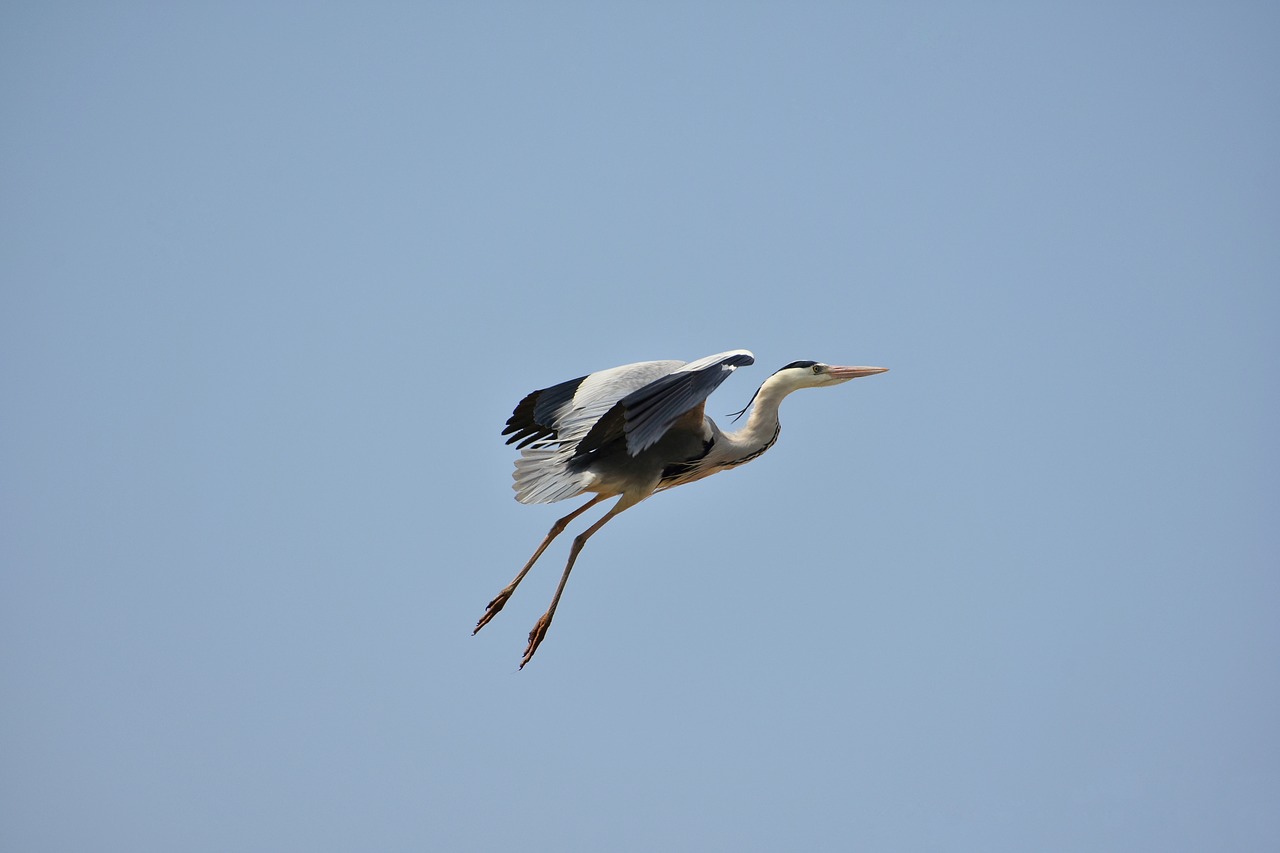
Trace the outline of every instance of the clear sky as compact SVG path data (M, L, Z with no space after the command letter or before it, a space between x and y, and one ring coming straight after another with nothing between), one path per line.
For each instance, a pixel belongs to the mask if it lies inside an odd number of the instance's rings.
M1266 3L15 3L0 12L0 687L0 847L14 851L1171 851L1280 849L1280 99L1280 11ZM514 502L501 426L523 393L594 370L643 359L690 359L740 346L756 353L709 401L716 418L741 407L767 373L794 359L890 366L891 373L788 399L780 444L752 465L649 500L612 523L585 549L548 638L525 671L515 670L529 629L548 603L568 547L558 542L492 625L473 639L473 623L568 505L529 507Z

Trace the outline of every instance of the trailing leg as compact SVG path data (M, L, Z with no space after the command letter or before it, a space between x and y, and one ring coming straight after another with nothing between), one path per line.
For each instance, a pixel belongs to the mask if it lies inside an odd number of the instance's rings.
M609 521L626 509L638 502L639 499L633 500L624 495L615 506L596 522L575 538L563 573L548 610L541 616L530 633L527 647L520 665L521 669L529 662L546 635L574 564L586 541Z
M549 545L567 526L571 522L584 512L606 498L598 494L582 506L555 522L534 554L516 576L488 605L473 631L473 635L486 625L504 606L525 576Z

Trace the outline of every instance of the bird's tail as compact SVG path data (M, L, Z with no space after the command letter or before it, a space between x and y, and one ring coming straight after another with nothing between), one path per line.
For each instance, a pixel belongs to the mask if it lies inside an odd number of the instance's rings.
M566 448L554 442L543 443L539 442L524 448L515 464L513 475L513 486L518 502L529 504L556 502L582 494L590 483L591 475L586 472L575 472L570 470L569 461L572 456L572 447Z

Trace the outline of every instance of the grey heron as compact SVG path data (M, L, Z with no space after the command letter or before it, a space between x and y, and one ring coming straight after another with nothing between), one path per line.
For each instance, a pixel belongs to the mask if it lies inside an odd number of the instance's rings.
M682 485L743 464L760 456L775 443L780 433L779 406L787 395L802 388L825 387L888 371L883 367L837 366L807 360L788 363L765 380L738 416L751 409L744 428L726 433L703 411L708 396L737 368L755 363L748 350L731 350L691 362L671 361L640 362L600 371L530 393L519 402L502 433L522 451L513 475L517 501L528 504L551 503L592 492L589 501L555 522L530 559L510 583L489 603L472 634L494 618L547 547L577 517L608 498L620 498L603 516L574 539L562 575L549 607L531 630L520 668L529 662L546 635L575 562L586 541L614 517L659 491Z

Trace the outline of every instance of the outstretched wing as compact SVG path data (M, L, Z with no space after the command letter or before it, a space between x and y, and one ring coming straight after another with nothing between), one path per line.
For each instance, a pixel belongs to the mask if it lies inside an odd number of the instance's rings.
M682 367L685 363L678 361L654 361L630 364L597 372L530 393L517 406L501 434L510 436L506 444L516 443L522 449L528 445L553 443L562 444L579 440L604 413L625 396Z
M521 457L514 462L513 485L518 500L523 503L551 503L581 494L591 482L591 475L569 465L577 445L593 426L618 400L681 367L681 361L655 361L626 365L598 372L531 393L518 404L503 432L508 444L519 442Z
M682 414L701 404L735 367L752 364L755 358L746 350L734 350L685 364L679 361L642 362L609 369L530 393L517 405L502 434L521 448L521 458L516 461L513 487L522 503L547 503L579 495L590 482L590 476L581 466L569 464L611 440L626 436L628 452L634 455L657 441Z
M610 407L594 424L578 444L574 457L580 458L621 437L625 437L628 454L635 456L656 443L681 416L704 403L711 393L738 367L755 363L752 354L745 350L735 350L706 357L687 364L627 394Z

